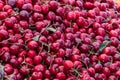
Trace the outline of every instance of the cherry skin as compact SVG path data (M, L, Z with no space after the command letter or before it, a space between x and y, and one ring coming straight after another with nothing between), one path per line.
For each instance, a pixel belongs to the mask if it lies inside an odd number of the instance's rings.
M8 75L12 74L14 70L12 66L10 64L6 64L5 67L5 71Z
M22 10L21 12L20 10L20 17L23 19L27 20L29 18L29 14L26 10Z
M38 56L35 56L33 62L33 63L37 65L38 64L42 62L42 58L39 54Z
M20 73L24 75L30 74L29 73L29 68L28 70L27 65L26 67L25 65L20 68Z
M38 43L35 41L32 41L28 42L28 48L33 49L37 48L38 47Z
M42 64L39 64L35 66L34 69L35 72L44 72L45 68Z
M66 60L66 62L65 60L63 64L66 69L71 69L73 66L73 62L69 60Z
M44 77L49 78L50 78L51 74L49 70L45 70L44 75Z
M32 75L32 79L38 80L36 79L42 79L43 76L41 72L33 72Z
M56 78L60 80L65 80L66 79L66 75L62 72L58 72L60 73L57 73Z
M103 69L102 65L100 64L96 64L94 67L97 72L98 70L98 72Z
M76 20L76 14L72 11L70 12L69 12L67 17L69 21L70 20Z
M34 50L30 50L27 52L27 56L31 58L34 58L36 56L36 52Z

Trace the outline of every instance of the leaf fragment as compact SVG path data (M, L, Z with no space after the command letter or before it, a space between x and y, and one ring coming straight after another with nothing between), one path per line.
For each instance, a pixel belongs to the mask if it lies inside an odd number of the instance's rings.
M110 43L110 41L106 41L108 42L105 42L100 45L99 52L102 52L105 47Z
M32 38L34 41L38 41L40 36L41 35L38 35Z
M48 26L47 30L54 32L56 31L56 29L49 27Z

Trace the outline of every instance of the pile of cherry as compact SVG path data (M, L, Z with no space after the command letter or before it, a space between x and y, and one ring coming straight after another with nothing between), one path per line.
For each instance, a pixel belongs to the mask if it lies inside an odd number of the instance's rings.
M120 7L111 0L0 0L0 80L120 80L120 23Z

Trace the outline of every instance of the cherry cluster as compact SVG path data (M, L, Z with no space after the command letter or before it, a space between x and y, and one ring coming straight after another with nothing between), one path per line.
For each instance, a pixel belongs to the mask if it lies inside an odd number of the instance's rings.
M120 80L120 7L112 0L0 0L0 80Z

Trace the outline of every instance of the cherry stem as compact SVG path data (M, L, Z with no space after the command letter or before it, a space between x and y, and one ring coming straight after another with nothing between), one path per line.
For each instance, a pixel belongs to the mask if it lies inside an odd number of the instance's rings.
M84 61L80 60L86 67L88 70L88 66Z
M42 47L39 52L38 55L42 52L43 48L43 44Z
M72 28L72 20L70 20L70 28Z
M51 60L49 68L50 69L54 60L54 56L51 56Z
M44 45L48 47L48 51L46 52L50 53L50 46L47 44L43 42L42 41L42 45ZM50 55L50 54L49 53L49 55Z
M5 52L4 50L0 55L1 57Z
M72 70L76 73L77 73L78 77L77 75L78 78L81 77L80 73L75 69Z

